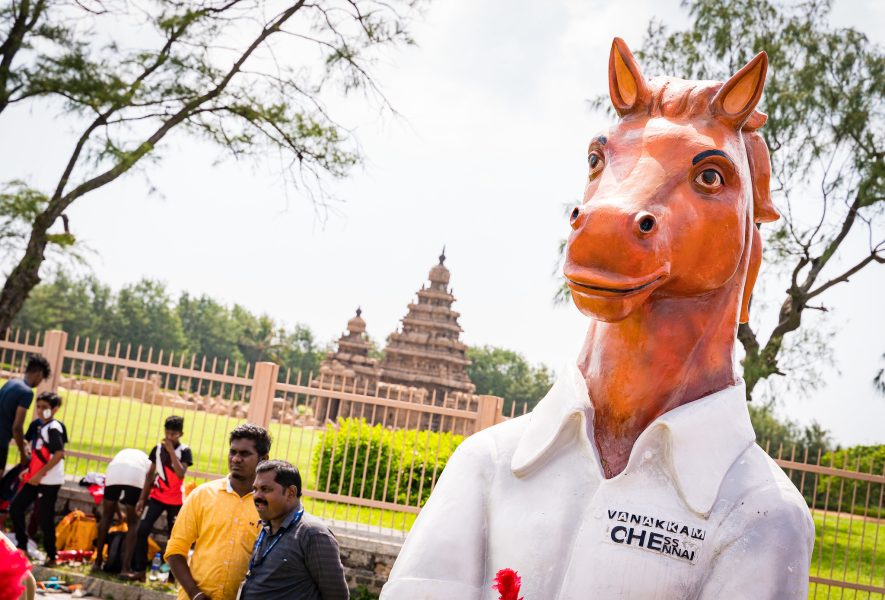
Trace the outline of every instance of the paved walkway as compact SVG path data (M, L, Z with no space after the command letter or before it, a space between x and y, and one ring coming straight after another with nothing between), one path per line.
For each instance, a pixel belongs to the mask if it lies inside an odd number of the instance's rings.
M38 581L47 580L54 576L65 579L68 583L80 583L93 594L89 596L83 596L83 598L105 598L112 597L116 600L174 600L175 595L147 589L139 586L129 585L122 582L93 578L86 575L77 574L35 566L33 572ZM39 590L37 600L65 599L73 598L73 594L65 593L47 593L41 594Z

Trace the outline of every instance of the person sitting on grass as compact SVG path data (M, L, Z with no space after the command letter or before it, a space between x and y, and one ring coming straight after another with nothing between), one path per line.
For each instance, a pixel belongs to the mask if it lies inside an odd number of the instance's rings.
M143 580L148 563L148 538L157 520L165 511L167 532L171 534L173 526L183 503L184 480L187 468L194 464L191 449L180 442L183 432L183 416L169 416L165 421L165 438L153 448L149 455L150 466L144 480L144 484L135 511L143 517L138 526L134 555L132 559L132 570L125 564L120 576L127 579Z
M143 487L151 465L148 455L140 450L131 448L122 450L116 454L108 466L105 475L105 486L101 509L101 520L98 527L96 557L92 568L95 572L102 570L104 561L103 553L108 532L118 508L122 505L127 527L122 560L122 572L132 572L132 559L138 530L139 516L136 506L141 497Z
M51 392L43 392L36 398L36 414L38 418L31 423L25 438L31 442L31 455L28 470L22 473L22 478L26 483L17 493L10 506L10 515L12 519L18 548L27 553L28 536L26 530L26 512L39 495L41 508L39 512L39 519L43 537L43 544L47 555L46 566L54 566L56 554L55 535L55 504L64 480L64 446L69 441L65 425L54 418L62 403L62 399L56 394Z

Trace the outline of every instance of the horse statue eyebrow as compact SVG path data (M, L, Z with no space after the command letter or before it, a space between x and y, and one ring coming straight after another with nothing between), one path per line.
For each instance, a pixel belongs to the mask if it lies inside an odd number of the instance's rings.
M712 156L720 156L725 158L734 165L734 161L724 152L720 150L716 149L712 149L701 152L695 156L692 160L692 165L694 165L706 158Z

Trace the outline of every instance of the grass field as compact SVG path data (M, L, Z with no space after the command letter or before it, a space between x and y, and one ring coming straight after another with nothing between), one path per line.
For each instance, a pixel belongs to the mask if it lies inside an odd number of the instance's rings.
M880 587L885 586L885 528L880 520L866 519L845 513L825 513L815 510L813 514L817 534L811 568L811 574L818 577ZM816 600L864 600L872 598L882 598L881 594L811 583L809 598Z
M79 452L111 458L122 448L139 448L147 452L162 439L164 419L174 413L185 418L183 442L192 448L194 459L192 471L220 475L227 473L228 432L245 420L198 411L174 409L151 405L127 398L111 397L61 390L63 405L55 417L66 425L70 440L66 449L70 452ZM315 447L321 443L321 431L311 428L272 423L269 428L273 441L270 457L287 460L298 466L308 490L318 488L311 462ZM414 521L414 514L313 500L309 497L305 501L307 510L324 518L408 531ZM103 472L107 462L69 455L65 461L66 474L81 477L90 471ZM10 448L10 465L19 459L14 443ZM205 479L191 477L197 484Z

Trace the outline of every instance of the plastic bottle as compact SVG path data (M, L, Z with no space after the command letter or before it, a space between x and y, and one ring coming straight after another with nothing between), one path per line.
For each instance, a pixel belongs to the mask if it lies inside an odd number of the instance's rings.
M157 552L154 557L152 561L151 567L151 571L149 577L149 581L157 581L159 578L159 574L160 568L162 564L162 560L161 553Z

